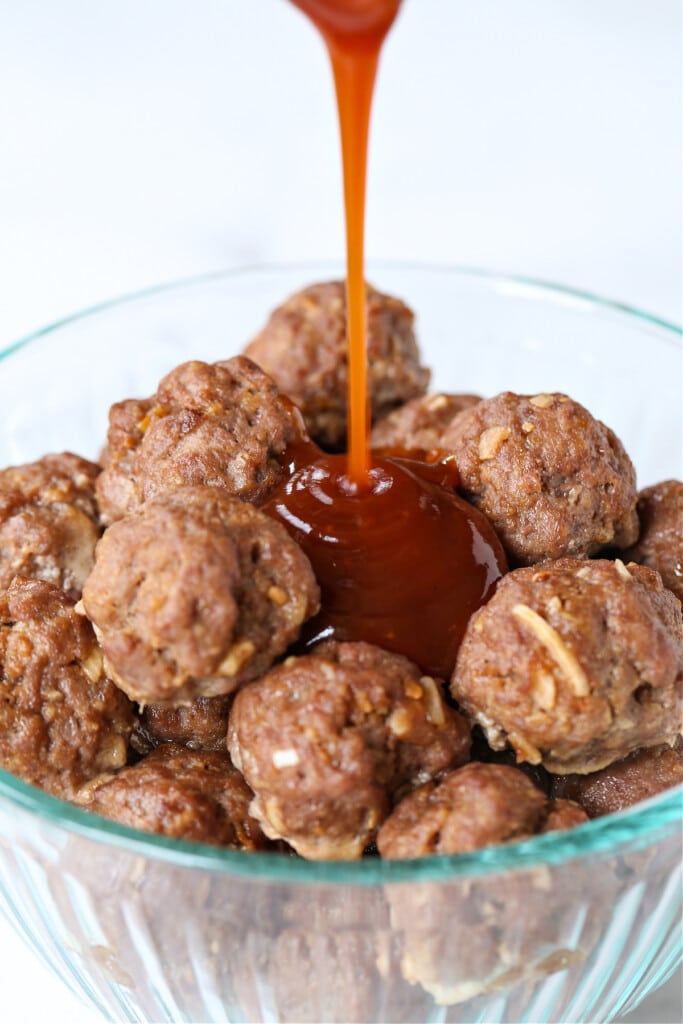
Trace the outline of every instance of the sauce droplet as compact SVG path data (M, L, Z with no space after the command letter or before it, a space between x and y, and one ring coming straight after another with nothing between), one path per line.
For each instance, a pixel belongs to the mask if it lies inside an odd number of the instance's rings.
M291 474L270 499L263 509L280 520L309 557L321 588L322 611L306 626L301 640L305 649L324 639L363 640L407 656L429 674L447 678L453 670L457 651L470 615L491 596L496 582L507 568L501 545L486 518L454 492L458 474L450 463L429 464L402 457L376 457L370 472L370 487L360 488L346 474L346 456L325 454L307 441L293 445L286 457Z

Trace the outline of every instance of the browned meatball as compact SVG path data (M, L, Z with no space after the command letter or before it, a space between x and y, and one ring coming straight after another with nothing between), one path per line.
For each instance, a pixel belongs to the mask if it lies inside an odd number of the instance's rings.
M484 400L457 416L443 434L443 446L454 454L465 495L490 519L513 562L526 565L565 556L588 557L606 546L622 548L632 544L638 536L635 471L618 438L575 401L562 394L517 395L509 392Z
M372 932L340 930L327 933L290 928L283 930L272 943L267 973L269 987L276 999L280 1019L294 1021L298 1024L313 1024L332 1019L342 1019L348 1024L369 1019L363 1015L381 983L374 964L375 954ZM330 1007L343 1006L345 1011L343 1018L329 1017Z
M588 821L589 816L580 804L572 799L560 798L549 800L545 808L544 817L540 832L562 831L573 828Z
M597 772L586 775L557 776L553 780L551 790L553 795L562 798L566 797L580 804L591 817L597 817L630 807L642 800L650 798L667 789L683 782L683 740L679 737L674 746L663 745L639 750Z
M79 599L84 581L92 567L94 547L99 536L99 515L95 498L95 482L100 470L97 465L71 453L47 455L33 463L0 470L0 588L6 588L15 575L44 580L61 588L74 599Z
M541 764L558 774L594 772L638 747L673 741L680 728L683 673L683 626L680 602L663 587L657 572L631 563L627 569L620 561L563 559L532 568L517 569L502 578L492 599L469 622L451 682L451 692L465 711L482 727L491 746L501 749L507 741L516 750L518 759Z
M58 588L46 582L17 577L0 596L0 766L57 796L72 797L77 788L99 773L120 768L126 763L127 743L134 721L132 704L104 674L102 657L90 624L74 610L73 602Z
M165 701L181 705L202 696L213 697L229 693L239 685L261 675L298 636L301 624L319 609L319 591L308 559L281 526L252 506L210 486L178 489L147 502L136 512L109 527L98 544L95 565L83 591L83 606L100 637L111 676L132 698L143 703Z
M171 837L239 848L254 849L268 845L258 824L249 814L251 791L225 752L209 751L198 752L170 742L159 747L135 765L123 769L113 776L102 776L81 789L77 802L87 809L131 827Z
M364 643L327 643L316 654L290 659L238 693L231 713L228 745L235 764L240 768L257 796L251 809L271 838L285 838L302 856L311 859L352 859L360 856L399 794L466 761L470 744L469 730L461 716L443 703L440 684L425 676L407 659Z
M158 743L171 741L183 744L193 749L204 750L225 750L230 708L233 701L233 694L224 696L212 697L199 697L188 704L175 707L164 704L149 704L142 711L142 726L145 734L155 747Z
M481 400L480 396L469 394L451 394L438 392L417 397L389 413L374 425L371 439L373 448L396 448L406 450L421 450L427 452L441 448L443 432L460 412L477 404Z
M683 602L683 481L668 480L642 490L638 493L637 509L640 525L640 534L637 544L626 552L624 557L658 570L665 585Z
M471 762L445 776L440 782L429 782L402 799L382 825L377 836L377 846L382 858L404 859L433 854L451 854L469 852L491 845L529 837L541 828L547 803L546 796L518 769L511 766Z
M103 471L97 484L97 496L103 522L107 525L139 506L140 500L138 475L135 471L138 453L155 411L155 398L127 399L114 404L109 408L107 442L99 457Z
M376 912L369 926L352 928L341 927L336 923L307 929L296 927L283 929L277 936L265 941L252 930L246 948L249 958L242 973L246 981L256 971L265 981L273 1004L278 1007L278 1019L303 1024L338 1021L348 1024L367 1024L371 1022L416 1021L429 1019L430 999L422 990L405 982L390 951L390 928L382 932L377 923L377 899L374 891L357 886L358 902L362 900ZM256 989L252 984L252 994L247 990L241 1008L247 1020L262 1020L263 1008L255 1001Z
M347 428L346 413L348 370L346 323L346 288L344 282L329 282L312 285L293 295L273 312L265 326L245 349L245 354L261 366L302 411L310 435L324 447L337 449L344 446ZM372 420L378 419L398 405L424 392L429 381L429 371L420 365L418 348L413 329L414 314L399 300L383 294L367 285L367 328L368 382Z
M561 877L549 863L534 864L519 856L516 871L497 871L477 877L468 872L435 882L417 880L385 886L391 909L392 930L400 936L403 975L411 982L418 982L441 1003L458 1003L557 971L585 958L602 930L620 888L609 861L593 880L582 876L565 883L572 863L563 863ZM584 811L566 801L549 802L516 767L472 763L446 776L439 785L429 784L404 799L384 824L377 841L383 856L400 859L430 853L465 853L491 845L522 840L542 832L587 821ZM579 905L576 885L582 885Z
M288 401L281 396L271 378L247 358L237 357L210 365L196 360L180 365L161 380L156 395L146 400L129 400L112 406L107 445L102 455L103 471L96 484L104 523L110 523L138 507L144 500L184 485L209 485L222 488L242 500L260 503L280 480L285 472L279 460L289 443L301 435L303 426Z

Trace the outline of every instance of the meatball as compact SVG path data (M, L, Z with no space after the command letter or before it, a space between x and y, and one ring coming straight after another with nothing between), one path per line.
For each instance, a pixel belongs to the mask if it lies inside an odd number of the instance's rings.
M98 512L95 496L95 481L100 471L99 466L71 453L49 454L33 463L0 470L0 589L5 589L16 575L43 580L59 587L76 600L80 597L83 584L92 566L94 548L100 533Z
M634 751L625 758L594 773L583 775L558 776L553 779L551 790L552 794L561 798L567 797L581 805L590 817L597 817L630 807L642 800L650 798L667 789L683 782L683 741L680 736L674 746L662 745Z
M98 481L96 490L103 523L109 524L137 507L140 503L138 475L135 471L137 456L155 411L155 398L127 399L114 404L109 408L107 442L100 455L100 462L103 470Z
M243 683L261 675L298 635L301 624L319 609L319 592L309 561L283 527L252 506L211 487L182 488L148 501L137 511L107 528L98 546L94 568L84 587L82 605L100 637L111 676L132 698L143 703L164 701L176 704L227 694Z
M323 1021L342 1021L351 1024L373 1021L426 1020L425 997L402 982L398 971L394 971L390 984L378 972L377 926L374 922L370 928L360 929L333 928L329 930L290 928L285 929L263 949L258 950L259 973L266 976L269 990L278 1009L278 1019L299 1024L319 1024ZM251 1020L262 1019L260 1008ZM407 1016L411 1008L415 1011L415 1017Z
M621 549L633 543L638 536L635 471L618 438L575 401L563 394L542 394L523 396L507 392L482 401L457 416L442 434L443 447L453 453L459 470L463 494L491 520L511 560L520 566L565 556L589 557L608 545Z
M346 441L348 369L346 322L346 288L344 282L329 282L312 285L293 295L273 312L265 326L245 349L245 354L261 366L302 411L310 436L325 448L342 449ZM398 405L425 392L429 379L429 371L422 367L413 328L414 314L400 300L381 293L367 285L367 319L368 386L372 419L376 420Z
M268 845L259 826L248 813L252 794L239 772L234 768L226 752L192 751L183 746L169 743L158 748L135 765L123 769L114 776L102 776L82 788L76 800L84 808L134 828L178 838L237 848L255 849Z
M185 705L149 704L142 710L142 730L151 746L170 741L182 744L196 750L225 750L230 708L233 701L233 694L224 696L210 697L199 697Z
M683 674L683 625L680 602L663 586L657 572L631 563L626 568L621 561L565 559L516 570L502 578L492 599L471 618L459 652L450 690L465 712L481 726L491 746L500 749L508 742L516 751L518 759L544 765L549 771L560 774L593 772L641 747L673 741L680 729Z
M562 798L549 800L546 809L541 832L562 831L573 828L588 821L590 817L578 801Z
M573 956L566 939L576 942L576 893L555 885L549 866L524 868L521 861L517 870L478 877L454 875L448 882L387 885L393 929L402 933L402 970L408 981L421 983L441 1003L458 1003L529 977L565 967ZM523 839L545 831L586 821L587 815L576 805L554 806L519 769L511 766L472 762L446 775L439 783L429 782L404 798L380 828L377 843L382 858L405 859L431 854L457 854ZM581 941L586 941L586 930L580 929Z
M512 766L471 762L445 776L440 782L428 782L404 798L396 807L380 828L377 837L377 847L382 857L398 859L414 858L432 854L451 854L475 851L484 847L529 837L547 829L549 817L551 829L562 828L563 814L569 824L589 820L581 808L562 800L563 806L554 806L523 772Z
M129 400L112 406L107 444L101 458L104 469L96 485L104 523L110 523L135 509L145 500L185 485L209 485L218 487L243 500L259 504L285 475L279 458L291 442L301 436L304 427L288 401L281 396L272 380L257 366L243 356L212 364L194 361L180 365L163 378L154 397L144 400Z
M480 396L469 394L430 393L413 399L391 412L376 423L373 429L371 439L373 448L396 448L406 450L420 450L428 452L442 448L442 434L460 412L481 402Z
M440 685L404 658L368 644L327 642L310 655L291 658L237 694L230 718L228 748L256 795L252 811L271 838L284 838L300 855L309 859L352 859L360 856L399 794L466 761L470 744L469 731L462 717L443 703Z
M73 602L58 588L46 582L17 577L0 596L0 764L3 768L59 797L71 798L79 787L99 773L118 769L126 763L127 743L134 724L133 706L104 673L102 657L90 624L74 610Z
M637 509L640 525L640 534L637 544L626 552L624 557L657 570L660 574L665 586L675 593L678 598L683 601L683 481L668 480L642 490L638 495Z
M472 872L436 882L391 883L386 888L391 907L393 941L401 952L401 966L405 979L422 986L441 1005L469 1003L460 1014L444 1012L444 1020L502 1020L501 1016L492 1016L490 1010L501 990L509 991L515 986L517 1012L506 1019L520 1020L529 1001L529 989L552 973L583 963L599 941L625 888L615 869L615 860L605 858L591 876L565 859L561 872L547 863L530 864L520 855L514 871L499 871L472 877ZM487 998L473 1004L469 1001L486 994ZM486 852L479 859L488 860Z

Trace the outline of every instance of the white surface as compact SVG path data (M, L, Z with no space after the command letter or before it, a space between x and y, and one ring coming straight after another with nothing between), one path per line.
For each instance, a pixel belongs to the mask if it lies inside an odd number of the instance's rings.
M322 48L304 18L283 0L119 0L94 4L85 0L6 0L0 6L0 343L89 302L164 279L236 263L336 255L342 243L338 154L331 85ZM383 57L377 98L370 170L368 245L370 255L458 261L520 271L586 288L680 319L680 6L677 0L478 0L408 0Z
M120 0L95 4L86 0L7 0L0 4L0 347L45 322L111 296L169 278L241 263L337 256L341 251L340 179L331 86L322 49L304 20L282 0ZM681 322L681 217L680 4L675 0L478 0L407 0L383 59L375 111L370 170L368 248L370 256L454 261L516 271L595 291ZM2 1020L12 1024L45 1021L92 1024L96 1019L54 981L0 921L3 972ZM640 1009L634 1019L653 1022L680 1019L680 977Z

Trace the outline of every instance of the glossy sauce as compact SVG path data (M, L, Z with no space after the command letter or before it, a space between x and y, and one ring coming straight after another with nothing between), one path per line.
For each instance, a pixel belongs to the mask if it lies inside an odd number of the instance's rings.
M305 626L301 641L307 648L324 639L363 640L407 656L429 674L444 678L450 675L469 616L491 596L495 583L506 569L502 547L486 518L456 495L457 472L451 462L429 464L409 458L375 457L370 473L370 488L357 489L346 474L346 456L325 454L309 442L293 446L288 453L290 476L263 509L281 521L308 556L321 588L321 612Z
M309 441L297 441L284 455L290 473L263 509L281 521L308 556L321 588L321 613L306 626L300 642L307 648L324 639L368 641L411 658L426 673L445 678L450 675L469 616L490 597L497 580L507 568L502 547L486 518L456 495L457 473L452 463L419 461L418 457L370 456L367 394L364 229L367 153L371 101L381 45L397 14L401 0L291 0L313 20L327 44L335 80L343 159L347 254L347 309L349 356L348 455L327 455Z

